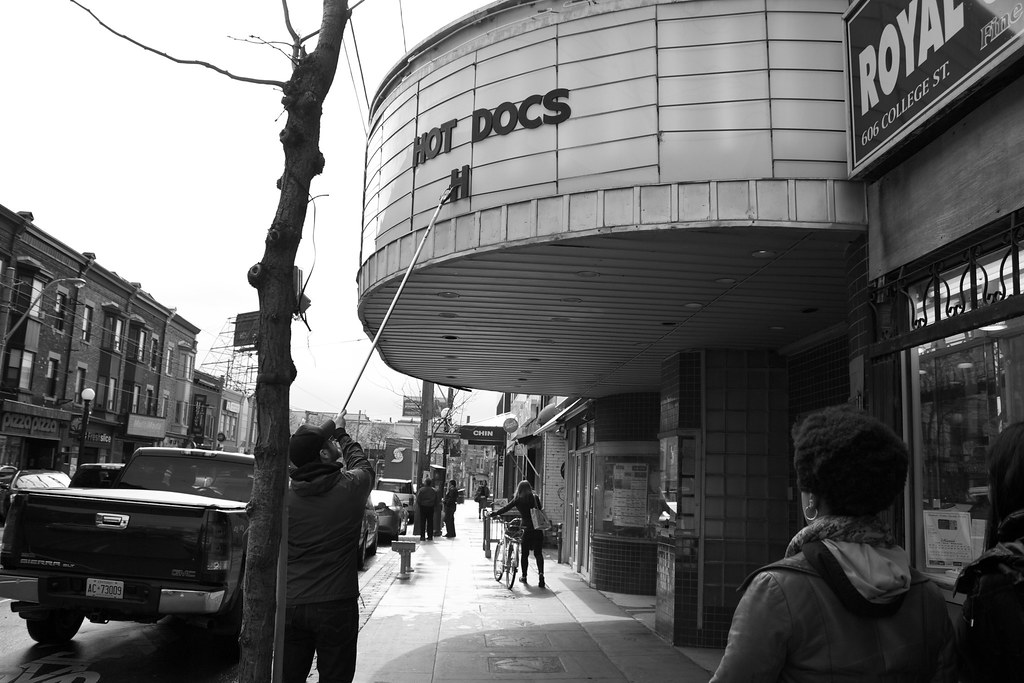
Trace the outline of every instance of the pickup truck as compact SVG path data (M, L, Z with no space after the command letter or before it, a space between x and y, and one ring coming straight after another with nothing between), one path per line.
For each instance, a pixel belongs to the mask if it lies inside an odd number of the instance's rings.
M214 635L236 636L241 625L241 584L248 527L246 504L251 494L254 466L254 456L227 452L155 447L138 449L107 489L75 488L34 491L15 495L0 544L0 597L12 598L12 610L24 618L30 637L43 644L63 643L73 638L86 618L95 623L113 621L155 622L171 615L210 629Z

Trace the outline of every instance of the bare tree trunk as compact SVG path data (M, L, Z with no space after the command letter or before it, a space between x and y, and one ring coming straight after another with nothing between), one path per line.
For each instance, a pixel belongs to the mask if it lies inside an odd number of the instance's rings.
M241 653L239 676L240 683L264 683L272 680L274 651L274 635L276 604L276 567L281 538L282 507L287 478L287 452L289 437L289 391L296 374L290 353L292 317L297 308L293 276L295 258L307 212L311 181L323 171L324 159L319 147L322 107L336 73L344 30L349 16L347 0L323 0L323 18L316 49L309 55L299 54L291 77L285 86L282 100L288 119L280 137L285 154L284 172L279 182L280 198L273 223L266 236L264 258L249 271L249 282L258 290L260 316L257 388L258 441L255 450L255 478L249 511L250 523L244 582L244 616L240 642Z

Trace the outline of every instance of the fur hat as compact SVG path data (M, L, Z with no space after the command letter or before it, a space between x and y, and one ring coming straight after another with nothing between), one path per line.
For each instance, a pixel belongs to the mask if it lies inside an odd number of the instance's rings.
M328 438L335 434L335 424L333 420L329 420L319 426L313 426L306 424L300 425L290 439L288 453L291 461L297 468L313 462L319 462L320 452Z

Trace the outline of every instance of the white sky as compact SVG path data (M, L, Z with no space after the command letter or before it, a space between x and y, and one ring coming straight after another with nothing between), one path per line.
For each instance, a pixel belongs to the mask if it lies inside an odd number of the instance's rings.
M263 257L263 239L274 214L283 156L277 136L284 123L278 89L233 81L203 67L174 64L114 36L68 0L6 0L0 3L0 85L5 96L0 112L0 203L13 211L32 211L37 225L78 252L95 252L100 264L130 280L201 328L197 365L202 363L233 315L258 309L257 292L246 283L246 270ZM308 277L310 333L300 321L293 322L293 357L299 372L291 391L292 408L331 412L340 409L371 346L355 314L365 138L366 106L352 46L352 27L370 98L386 71L410 48L441 27L488 2L478 0L390 0L367 0L356 6L344 37L359 95L343 58L325 107L321 148L326 158L326 172L314 181L315 209L310 209L296 263ZM113 29L178 58L207 61L238 75L287 81L290 63L274 48L243 41L248 37L288 42L280 0L80 0ZM360 409L375 419L400 418L402 394L419 395L419 382L389 370L375 353L347 408L350 415ZM292 24L302 36L319 29L321 1L289 0ZM475 421L493 414L498 394L474 391L463 412Z

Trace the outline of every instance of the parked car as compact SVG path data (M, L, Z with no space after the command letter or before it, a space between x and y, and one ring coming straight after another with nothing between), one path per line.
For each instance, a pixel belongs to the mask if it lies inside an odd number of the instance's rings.
M408 523L413 525L415 517L415 493L412 480L399 479L382 478L377 481L376 489L380 490L391 491L399 495L401 501L407 512Z
M0 465L0 487L9 486L11 480L18 469L15 465L4 464L6 465Z
M124 467L124 463L86 463L78 466L71 478L69 488L107 488L111 486L116 476Z
M378 521L378 541L384 539L395 539L407 532L408 520L408 513L398 495L393 492L379 489L370 491L370 501L373 505Z
M357 568L361 570L365 568L366 557L377 554L377 542L378 524L377 515L372 503L370 497L366 498L364 514L358 548Z
M10 481L9 485L0 492L0 517L6 519L11 503L12 496L22 491L44 489L67 488L70 483L70 477L64 472L52 470L40 470L20 470L15 473Z

